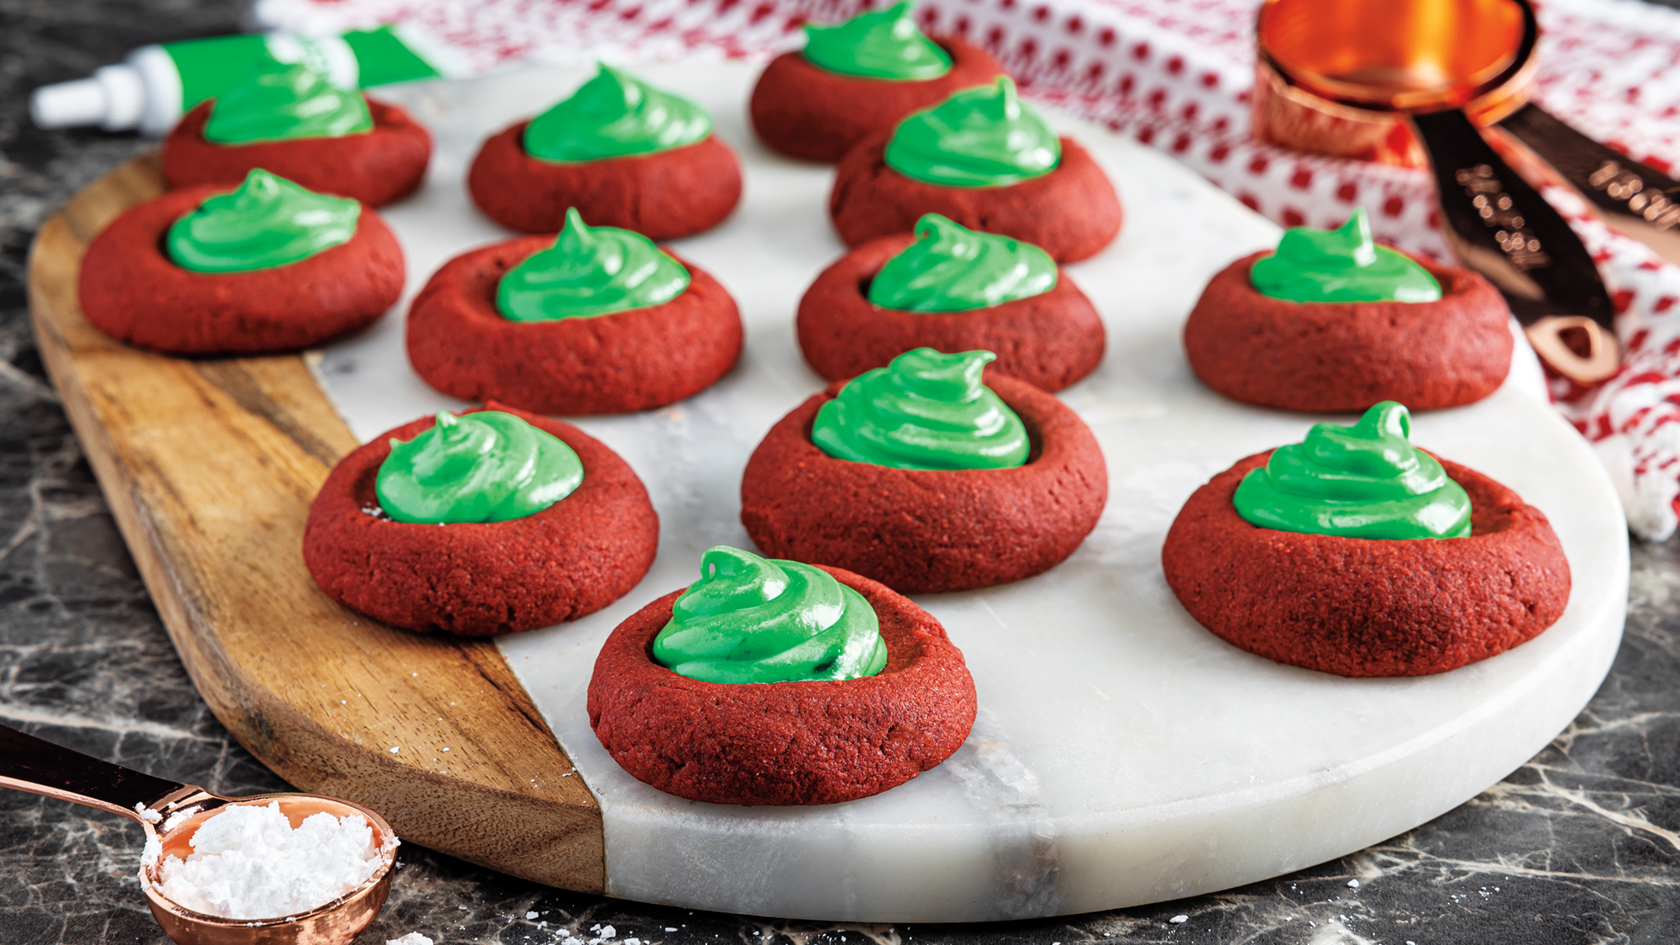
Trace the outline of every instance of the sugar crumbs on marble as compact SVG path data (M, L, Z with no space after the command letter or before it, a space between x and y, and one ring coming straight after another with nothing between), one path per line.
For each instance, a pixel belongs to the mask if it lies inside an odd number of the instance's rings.
M396 939L387 940L386 945L435 945L434 941L430 938L417 932L410 932Z

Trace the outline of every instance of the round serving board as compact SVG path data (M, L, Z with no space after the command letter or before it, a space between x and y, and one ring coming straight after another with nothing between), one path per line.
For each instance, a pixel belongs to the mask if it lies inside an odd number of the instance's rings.
M790 326L799 294L842 249L825 221L829 169L779 160L755 145L741 117L755 68L732 62L638 67L650 80L703 101L746 166L747 198L724 227L676 246L735 293L748 329L742 366L709 392L659 412L580 421L639 470L662 517L660 558L641 585L608 610L576 623L486 644L399 634L335 607L311 584L298 552L304 511L328 468L358 440L453 402L425 388L405 364L400 310L368 333L313 356L187 361L132 350L98 335L74 305L80 250L116 213L159 191L155 166L136 162L91 185L43 228L31 256L31 305L44 358L184 662L213 710L250 749L291 782L375 807L406 839L551 884L691 907L821 919L944 921L1013 918L1109 908L1221 889L1332 858L1410 828L1469 798L1520 765L1570 721L1603 678L1620 637L1627 582L1626 532L1612 487L1585 444L1542 402L1531 361L1484 403L1416 417L1416 442L1508 483L1552 517L1576 580L1566 616L1534 642L1457 672L1416 680L1347 680L1276 665L1227 646L1187 618L1162 581L1157 555L1172 514L1195 487L1239 457L1301 436L1315 418L1250 409L1218 399L1188 373L1178 329L1206 278L1231 259L1276 240L1275 229L1164 156L1091 127L1065 121L1106 167L1128 209L1125 233L1106 253L1068 269L1106 317L1110 351L1099 372L1062 395L1096 431L1110 465L1110 504L1097 531L1066 564L1005 589L920 598L967 654L982 706L973 736L950 761L909 784L865 801L812 809L730 808L672 799L626 777L591 735L582 692L601 641L620 618L693 578L704 546L749 543L737 520L739 470L775 419L823 385L801 362ZM389 90L437 133L438 153L425 189L385 212L408 253L410 297L449 255L505 236L467 203L461 180L482 136L555 100L584 77L579 72L535 71Z
M1530 758L1575 716L1605 675L1621 634L1628 576L1625 524L1612 486L1583 440L1547 406L1527 347L1506 386L1482 404L1416 417L1416 442L1502 479L1551 516L1574 567L1575 587L1566 617L1534 642L1484 663L1424 680L1349 680L1274 664L1229 646L1195 624L1172 597L1159 568L1159 548L1174 514L1195 488L1240 457L1300 438L1317 418L1249 408L1220 398L1196 382L1181 355L1180 326L1208 277L1235 258L1276 241L1277 229L1163 154L1085 124L1060 122L1093 151L1121 192L1128 217L1120 240L1096 258L1067 268L1106 318L1110 353L1096 374L1062 394L1099 436L1110 470L1110 503L1096 531L1069 561L1038 578L983 592L918 597L963 649L980 693L980 719L966 745L944 765L901 787L861 802L807 809L752 809L685 802L634 782L606 754L588 727L583 698L596 652L612 627L651 599L695 579L701 550L718 542L753 547L738 521L740 470L769 426L825 383L802 363L791 322L803 289L845 250L826 220L829 168L782 160L756 144L742 117L756 67L740 63L641 66L648 80L702 101L743 159L747 189L741 209L719 229L672 245L722 280L739 301L748 336L742 364L714 389L662 411L579 422L626 457L647 483L663 522L659 559L642 585L610 608L576 623L498 640L504 654L602 806L609 893L682 906L805 918L904 921L1004 919L1116 907L1226 888L1329 859L1404 831L1470 798ZM471 207L458 182L483 137L567 94L587 73L556 68L402 91L437 134L438 154L427 191L386 213L412 263L411 293L449 256L506 236ZM323 353L322 384L360 438L430 411L461 406L422 384L403 358L401 318Z

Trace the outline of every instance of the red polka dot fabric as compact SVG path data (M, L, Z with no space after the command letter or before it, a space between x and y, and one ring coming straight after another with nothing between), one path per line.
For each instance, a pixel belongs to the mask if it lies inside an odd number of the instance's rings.
M989 48L1035 99L1070 110L1172 154L1256 211L1283 225L1338 226L1355 207L1366 207L1377 239L1421 255L1450 259L1426 172L1294 153L1249 140L1255 0L921 0L915 15L926 30L954 33ZM477 74L519 62L582 63L599 55L670 59L695 56L760 59L799 46L798 26L806 21L831 22L883 3L864 0L480 0L471 4L418 0L257 0L253 16L266 26L320 34L385 22L402 24L449 74ZM1680 470L1680 269L1592 219L1573 194L1553 189L1546 196L1565 211L1593 253L1621 312L1617 327L1627 353L1621 374L1589 390L1554 381L1556 406L1598 447L1621 490L1632 531L1646 538L1663 539L1676 530ZM1680 13L1633 0L1539 0L1543 36L1534 96L1545 108L1581 130L1655 167L1680 177Z

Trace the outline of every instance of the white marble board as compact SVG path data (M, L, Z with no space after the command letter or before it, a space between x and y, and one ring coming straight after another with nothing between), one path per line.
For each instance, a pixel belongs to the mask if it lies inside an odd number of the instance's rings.
M825 217L831 169L781 160L755 143L743 116L755 65L695 62L638 66L649 80L701 100L745 164L746 198L722 228L672 245L718 277L739 302L747 333L741 366L708 392L658 412L577 422L626 457L647 484L661 519L660 555L648 577L624 599L583 621L500 639L501 649L601 804L609 892L620 897L697 908L836 921L969 921L1073 913L1164 900L1238 885L1336 857L1409 829L1463 802L1522 764L1572 720L1604 677L1621 636L1627 588L1627 540L1616 492L1584 442L1542 402L1537 369L1524 347L1511 381L1481 404L1415 417L1415 442L1501 479L1550 516L1574 568L1574 590L1564 618L1533 642L1479 664L1425 679L1350 680L1274 664L1229 646L1198 626L1177 604L1160 573L1159 549L1171 519L1192 490L1241 456L1299 438L1319 418L1260 410L1225 401L1197 383L1182 356L1179 328L1207 278L1237 256L1275 243L1277 229L1163 154L1075 121L1056 119L1087 145L1119 188L1128 215L1121 238L1101 255L1068 269L1104 315L1110 351L1096 374L1061 395L1097 433L1110 469L1110 502L1096 530L1072 558L1043 576L989 591L919 597L963 650L979 688L980 718L968 742L940 768L875 798L821 808L740 808L689 802L652 790L619 770L592 734L583 707L597 649L614 625L655 597L692 581L702 549L719 542L752 547L738 520L740 470L771 424L823 384L801 361L791 324L798 299L816 274L845 251ZM484 136L555 101L586 76L581 71L539 69L456 83L429 83L390 91L435 131L438 148L425 189L385 213L406 250L410 274L403 306L369 333L327 349L316 365L326 390L361 439L426 413L462 405L427 388L409 368L401 344L407 300L449 256L507 236L469 205L462 182L467 164Z

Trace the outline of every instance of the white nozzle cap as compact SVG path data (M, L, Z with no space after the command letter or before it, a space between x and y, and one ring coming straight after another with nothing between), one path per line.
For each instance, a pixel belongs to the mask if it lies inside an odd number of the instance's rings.
M107 132L137 128L140 122L146 106L146 89L139 71L133 66L125 63L101 67L95 71L94 76L104 91L106 102L106 111L101 125Z
M31 117L40 128L55 128L98 124L110 131L130 129L138 125L145 107L146 93L140 73L130 65L114 65L99 68L91 78L41 87L32 94L30 106Z
M106 114L106 98L104 90L97 79L89 78L39 87L33 92L30 102L30 117L38 127L50 129L98 124L104 121Z

